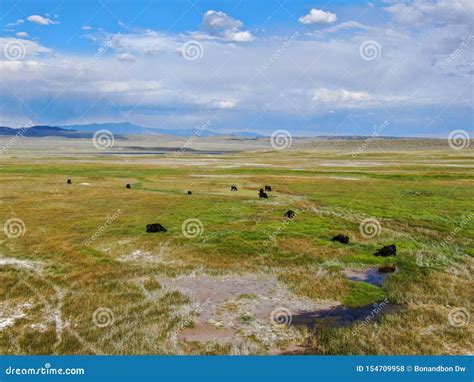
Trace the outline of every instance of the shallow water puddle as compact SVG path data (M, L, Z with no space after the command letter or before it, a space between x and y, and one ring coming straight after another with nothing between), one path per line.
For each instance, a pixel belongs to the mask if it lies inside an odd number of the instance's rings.
M341 271L349 280L356 281L361 281L377 286L381 286L384 282L386 278L390 273L382 273L378 271L378 268L359 268L355 269L345 269Z

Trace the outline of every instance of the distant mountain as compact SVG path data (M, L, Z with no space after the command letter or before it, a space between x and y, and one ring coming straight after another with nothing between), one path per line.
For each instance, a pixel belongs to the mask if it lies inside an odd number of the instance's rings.
M61 126L61 128L82 131L87 131L94 132L101 129L106 129L110 131L114 134L133 135L166 135L186 137L190 137L197 133L197 129L171 129L149 128L127 122L121 122L117 123L98 123L79 125L71 125ZM209 130L204 130L198 135L203 137L218 136L222 134Z
M244 132L240 132L230 133L230 135L239 137L256 138L263 138L268 137L268 136L253 132L246 131Z
M111 131L114 134L124 134L122 135L140 134L138 135L145 134L151 135L160 134L151 129L147 128L127 122L121 123L101 123L83 124L65 125L59 126L64 129L87 132L91 132L93 133L99 130L104 129Z
M256 138L261 138L266 136L252 132L243 132L222 134L214 131L205 129L201 130L193 129L171 129L149 128L127 122L121 122L117 123L105 123L79 124L57 126L35 126L23 129L22 135L32 137L60 136L70 138L89 138L93 136L94 132L103 129L109 130L114 134L116 138L125 135L166 135L182 137L190 137L195 136L208 137L228 135L239 137ZM16 135L20 130L7 127L0 127L0 135Z
M92 137L92 134L73 130L69 130L58 127L48 126L31 126L33 127L16 128L0 127L0 136L11 136L20 135L28 137L39 137L56 136L70 138L88 138Z
M82 131L87 131L94 132L100 129L106 129L110 131L114 134L133 135L167 135L183 137L189 137L196 135L206 137L229 135L233 136L255 138L262 138L266 136L253 132L219 133L211 130L205 129L201 131L196 129L172 129L150 128L127 122L120 122L118 123L98 123L79 125L69 125L61 126L61 128Z

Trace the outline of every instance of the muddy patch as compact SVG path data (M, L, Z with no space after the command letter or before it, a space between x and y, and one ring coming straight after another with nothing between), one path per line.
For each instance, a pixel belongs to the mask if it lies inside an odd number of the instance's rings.
M190 297L193 302L195 313L193 326L183 329L179 334L179 339L187 341L218 342L228 342L234 345L243 344L249 340L255 341L268 349L276 349L281 345L286 348L289 344L294 344L303 340L301 332L291 325L293 316L301 314L306 311L323 311L336 307L339 303L335 301L314 301L296 296L288 290L286 286L277 280L275 276L249 274L243 275L211 276L204 274L200 275L190 275L173 278L157 278L161 285L171 290L177 290Z

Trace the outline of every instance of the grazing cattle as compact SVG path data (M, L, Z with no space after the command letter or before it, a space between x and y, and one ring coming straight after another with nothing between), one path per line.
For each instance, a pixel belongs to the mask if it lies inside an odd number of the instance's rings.
M290 219L294 218L295 214L295 212L291 210L289 210L284 214L284 218L285 216L286 218Z
M335 236L330 240L339 242L343 244L348 244L349 242L349 238L348 236L339 234Z
M272 190L271 186L267 185L265 185L265 191L271 192Z
M72 184L72 180L70 179L68 179L67 182L67 184Z
M237 187L235 185L231 185L230 191L238 191Z
M163 232L167 232L166 228L161 225L162 224L156 223L152 223L154 224L150 224L146 225L146 232L149 233Z
M396 269L397 269L395 265L385 265L378 268L378 272L383 273L392 273L396 271Z
M190 195L192 194L192 191L188 191L187 194Z
M263 189L260 189L259 194L259 198L267 198L268 200L268 195L265 193Z
M378 256L387 257L396 255L396 246L392 244L392 245L385 246L377 250L377 251L374 256Z
M126 184L126 188L129 189L131 189L131 185L130 184Z

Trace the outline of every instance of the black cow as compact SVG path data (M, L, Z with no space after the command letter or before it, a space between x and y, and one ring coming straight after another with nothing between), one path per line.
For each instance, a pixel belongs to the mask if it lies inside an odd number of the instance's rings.
M271 192L272 190L271 186L267 185L265 185L265 191Z
M339 234L335 236L330 240L339 242L343 244L348 244L349 242L349 238L348 236Z
M393 243L392 245L385 246L377 250L377 251L375 254L375 256L380 256L384 257L395 256L396 254L396 247Z
M260 189L259 194L259 198L265 198L269 199L268 198L267 192L266 194L263 189Z
M67 182L67 184L72 184L72 180L70 179L68 179Z
M289 210L284 214L284 218L285 216L286 218L290 219L294 218L295 214L295 212L291 210Z
M131 185L130 184L126 184L126 188L129 189L131 189Z
M231 185L230 191L238 191L237 187L235 185Z
M187 193L188 195L192 195L192 191L188 191Z
M146 232L149 233L163 232L167 232L166 228L161 225L162 224L156 223L152 223L154 224L150 224L146 225Z

